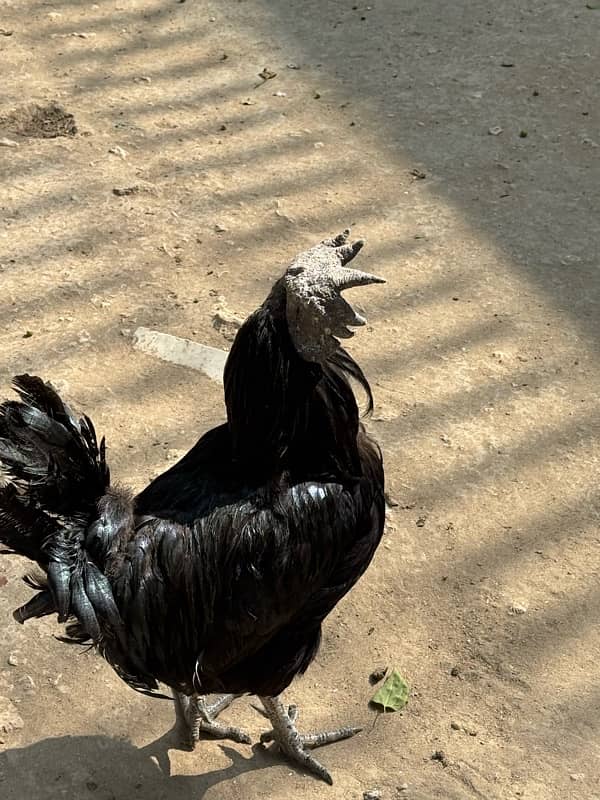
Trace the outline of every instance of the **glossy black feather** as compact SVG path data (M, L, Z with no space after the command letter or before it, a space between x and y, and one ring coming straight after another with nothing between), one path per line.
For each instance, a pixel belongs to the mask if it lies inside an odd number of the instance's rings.
M372 394L363 372L342 348L323 365L304 361L294 349L288 332L282 283L277 283L266 302L241 326L225 368L226 423L206 433L185 457L133 499L125 490L110 488L103 441L99 445L90 419L77 420L50 386L28 375L15 380L22 402L5 403L0 409L0 456L13 476L14 486L0 491L0 540L38 562L46 573L47 585L19 613L22 619L56 609L62 619L74 615L67 632L73 641L92 639L122 678L139 691L156 691L159 681L185 692L248 692L275 696L309 665L318 650L323 620L368 567L379 541L384 525L384 481L381 454L362 428L351 382L361 385L372 408Z

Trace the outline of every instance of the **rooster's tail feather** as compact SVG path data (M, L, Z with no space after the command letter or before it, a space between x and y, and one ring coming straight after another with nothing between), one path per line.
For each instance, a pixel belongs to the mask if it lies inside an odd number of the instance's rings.
M85 633L97 643L102 639L101 621L106 621L112 631L118 631L121 623L109 582L85 548L88 527L99 517L98 503L108 490L110 477L106 462L104 440L98 444L93 424L87 416L77 419L52 386L35 376L21 375L13 380L21 401L7 401L0 405L0 461L9 481L0 489L0 541L12 551L35 561L45 573L42 579L28 577L27 582L39 592L14 614L19 621L56 612L61 623L74 616Z

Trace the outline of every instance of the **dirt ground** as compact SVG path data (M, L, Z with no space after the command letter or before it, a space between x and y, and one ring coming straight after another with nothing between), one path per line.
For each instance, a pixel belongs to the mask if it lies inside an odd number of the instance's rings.
M217 310L243 317L261 302L274 279L296 252L349 224L368 242L358 266L385 276L389 284L365 290L360 298L371 323L350 345L372 382L377 406L370 426L383 446L394 507L382 545L367 575L329 618L318 661L286 694L301 706L300 727L363 724L363 734L320 751L335 780L333 789L296 771L262 749L203 741L193 754L173 749L171 703L136 695L95 655L57 642L58 627L50 620L14 624L10 611L30 595L19 579L26 565L14 556L0 560L0 795L7 800L62 798L202 800L308 799L355 800L376 786L384 800L600 798L600 496L600 363L598 3L582 0L506 1L361 0L100 0L0 0L0 327L3 395L13 374L29 370L53 381L107 435L114 478L141 487L223 417L222 388L199 373L153 359L133 349L132 332L140 325L226 348L228 330L212 326ZM383 664L397 667L413 687L406 711L374 719L368 673ZM258 736L266 723L242 699L225 714ZM32 103L51 108L32 117Z

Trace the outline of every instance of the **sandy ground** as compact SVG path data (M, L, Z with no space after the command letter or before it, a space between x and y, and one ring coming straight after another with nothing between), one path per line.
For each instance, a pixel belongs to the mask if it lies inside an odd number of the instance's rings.
M12 374L30 370L52 380L107 434L114 477L140 488L223 416L221 387L195 371L166 364L133 349L132 332L141 325L226 348L229 330L212 326L218 310L242 317L261 302L274 278L297 251L349 224L369 241L359 265L389 280L360 297L371 323L351 345L375 389L376 409L371 425L385 452L389 485L397 501L382 545L369 573L328 619L318 661L287 693L300 704L304 729L347 722L366 726L361 736L320 752L336 781L333 789L299 773L261 749L204 741L193 754L173 749L171 704L139 696L125 687L97 656L59 643L52 620L15 625L10 611L30 594L19 580L25 565L13 556L0 560L0 795L7 800L58 798L208 800L314 798L351 800L378 786L383 800L599 798L600 794L599 462L600 406L599 152L598 53L600 10L584 0L506 2L411 0L239 0L104 0L100 2L0 0L0 136L19 145L0 144L0 327L3 394ZM394 664L410 682L413 693L405 712L378 718L368 708L370 671ZM67 136L37 139L23 109L31 103L58 104L75 118L53 120ZM265 724L244 699L226 713L258 737ZM258 75L265 67L276 75L264 82Z

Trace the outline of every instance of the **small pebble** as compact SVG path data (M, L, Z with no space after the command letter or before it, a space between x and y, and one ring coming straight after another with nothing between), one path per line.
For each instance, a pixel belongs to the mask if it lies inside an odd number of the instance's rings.
M513 615L524 615L527 611L527 607L520 604L515 603L510 605L509 609L509 613Z
M397 789L401 792L406 792L408 789L409 788L408 783L403 783L399 785L398 785Z
M462 731L470 736L477 736L479 731L471 729L460 723L456 721L451 721L450 726L452 730L458 731Z
M431 760L438 761L446 768L450 763L444 751L442 750L436 750L431 756Z
M124 160L127 156L127 151L117 145L108 149L109 153L117 156Z
M126 196L134 194L139 191L139 185L133 185L126 187L115 187L112 191L114 195L119 196Z
M381 791L375 788L370 790L363 792L363 800L381 800Z
M381 667L374 670L369 676L369 684L374 685L381 681L384 678L387 671L387 667Z
M18 666L19 662L19 661L16 655L11 653L8 657L7 661L10 666Z

